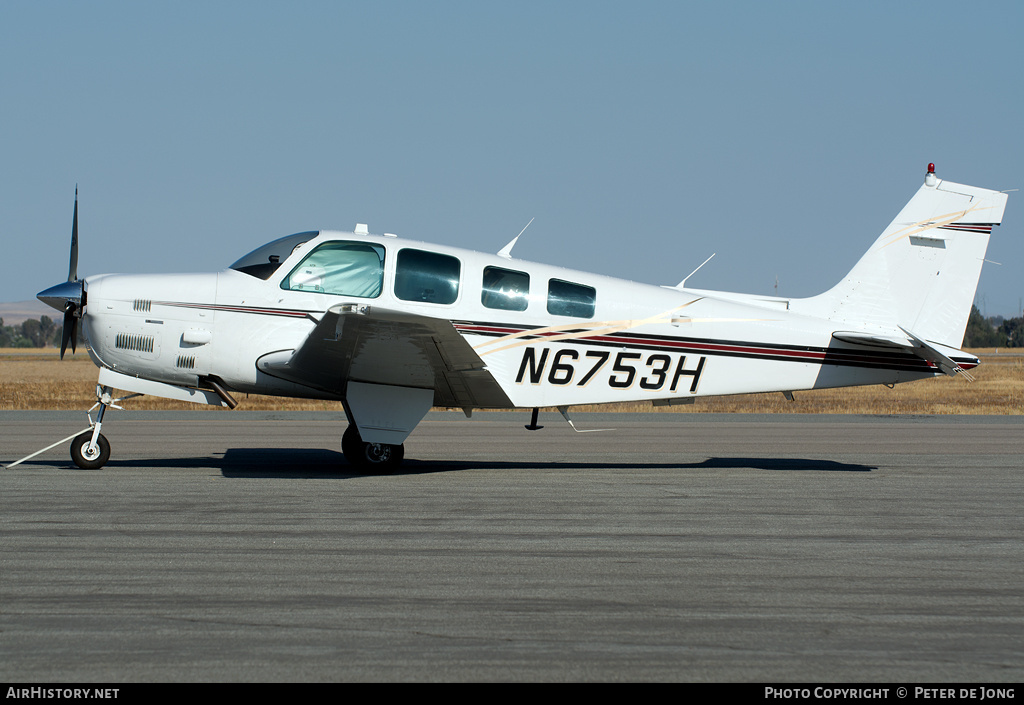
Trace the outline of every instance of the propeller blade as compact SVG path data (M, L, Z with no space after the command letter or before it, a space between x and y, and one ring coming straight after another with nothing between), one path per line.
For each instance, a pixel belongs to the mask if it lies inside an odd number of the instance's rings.
M69 341L73 353L77 352L78 322L85 310L85 280L79 281L77 276L78 256L78 191L76 186L68 281L49 288L36 295L39 300L57 310L63 312L60 358L64 358Z
M77 319L75 315L76 307L74 302L68 301L66 305L63 320L62 336L60 358L62 360L65 354L69 340L71 341L73 353L75 352L75 343L77 323Z
M69 269L68 282L77 281L78 249L78 194L76 185L72 235L71 242L70 260Z

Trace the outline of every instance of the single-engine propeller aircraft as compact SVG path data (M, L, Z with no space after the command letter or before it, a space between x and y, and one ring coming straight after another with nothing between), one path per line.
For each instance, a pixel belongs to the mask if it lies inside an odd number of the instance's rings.
M101 431L105 410L116 403L114 389L234 408L234 392L340 401L349 422L340 444L347 460L362 471L385 470L402 462L404 441L432 406L474 409L533 409L531 428L537 428L537 408L557 407L567 419L569 405L646 400L658 405L692 402L696 397L799 390L901 382L965 373L980 362L960 349L992 227L1002 222L1006 194L939 180L930 164L924 184L843 280L821 295L794 299L693 289L684 284L657 287L511 258L512 242L494 255L373 234L361 223L352 232L312 231L285 236L256 249L219 273L77 276L78 239L77 190L68 280L37 295L64 315L61 358L69 342L74 351L80 322L98 372L98 418L72 442L71 457L82 468L102 467L111 451Z

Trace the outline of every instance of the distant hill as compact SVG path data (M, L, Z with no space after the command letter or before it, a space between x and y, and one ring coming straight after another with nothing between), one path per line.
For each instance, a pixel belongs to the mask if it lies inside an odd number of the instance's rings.
M37 300L28 300L18 302L6 303L0 302L0 318L5 326L18 325L28 319L38 319L45 314L54 320L58 320L62 314Z

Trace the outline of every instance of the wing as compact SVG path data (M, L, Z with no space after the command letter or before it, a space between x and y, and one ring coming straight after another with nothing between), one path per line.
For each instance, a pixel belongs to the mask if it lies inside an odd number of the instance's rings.
M469 408L507 408L513 405L476 353L447 319L419 315L360 304L338 304L328 309L321 320L298 349L275 352L261 357L257 364L265 373L347 398L351 382L433 391L433 405Z

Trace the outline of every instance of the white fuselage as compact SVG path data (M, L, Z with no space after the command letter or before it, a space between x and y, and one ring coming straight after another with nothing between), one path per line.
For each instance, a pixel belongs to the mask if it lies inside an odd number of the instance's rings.
M211 378L238 392L287 396L334 398L341 397L267 374L256 365L262 356L299 348L329 307L342 303L361 304L449 321L471 346L515 408L643 400L683 401L688 397L909 381L934 375L938 370L910 353L868 349L834 340L835 322L800 312L802 302L653 286L551 266L387 236L323 231L283 260L267 279L231 269L209 274L143 275L101 275L88 278L85 330L96 364L126 375L186 387L202 386ZM383 250L383 285L369 296L328 294L313 285L307 290L286 289L281 284L312 249L331 240L370 243ZM454 301L442 303L415 301L396 293L396 261L405 248L455 257L460 266ZM516 310L489 305L483 277L496 268L528 275L529 286ZM593 292L591 307L560 309L551 292L565 282Z

